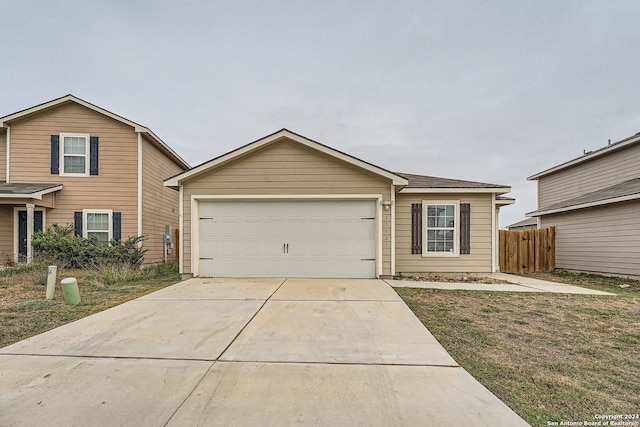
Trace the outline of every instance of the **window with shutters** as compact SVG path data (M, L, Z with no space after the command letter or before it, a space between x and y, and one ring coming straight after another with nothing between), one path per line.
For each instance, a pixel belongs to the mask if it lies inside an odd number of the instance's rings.
M456 257L460 255L460 205L459 201L423 201L423 233L422 252L423 256Z
M100 243L108 243L113 237L113 228L112 211L103 211L83 210L83 238L90 238L95 237Z
M85 134L81 134L61 133L60 135L51 135L51 173L63 176L75 176L82 177L92 175L98 175L98 137Z

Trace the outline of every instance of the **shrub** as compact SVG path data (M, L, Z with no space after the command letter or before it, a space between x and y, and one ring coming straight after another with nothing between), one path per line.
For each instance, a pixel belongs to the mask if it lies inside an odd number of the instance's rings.
M122 241L111 240L109 244L101 243L94 237L87 239L73 235L73 226L71 225L65 227L55 224L41 232L34 233L32 241L34 255L37 259L48 260L62 268L95 269L100 266L108 265L125 267L131 269L138 269L142 264L146 250L141 249L137 245L146 238L142 236L130 237Z

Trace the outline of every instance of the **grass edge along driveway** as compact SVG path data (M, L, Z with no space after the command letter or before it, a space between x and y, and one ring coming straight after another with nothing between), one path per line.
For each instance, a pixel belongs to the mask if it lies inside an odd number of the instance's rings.
M561 422L602 422L601 415L630 415L626 421L640 423L636 417L640 410L640 282L593 275L557 273L532 276L616 293L616 296L602 296L538 293L519 293L396 288L398 293L416 315L460 365L533 426L562 425ZM629 284L630 288L620 289L619 284Z

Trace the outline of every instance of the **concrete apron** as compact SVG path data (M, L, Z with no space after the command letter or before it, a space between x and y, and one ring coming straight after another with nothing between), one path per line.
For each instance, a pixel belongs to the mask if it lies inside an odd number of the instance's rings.
M254 425L430 425L447 426L528 425L518 416L456 364L387 283L380 280L242 279L192 279L10 346L0 349L0 425L106 425L169 425L173 426Z

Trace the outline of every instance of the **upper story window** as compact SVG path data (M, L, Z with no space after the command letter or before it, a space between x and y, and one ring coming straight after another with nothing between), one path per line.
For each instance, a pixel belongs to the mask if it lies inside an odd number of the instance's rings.
M60 153L61 175L88 175L89 167L89 135L79 134L60 134L62 142Z
M66 176L77 176L82 177L92 175L98 175L98 137L87 134L62 133L58 135L51 135L51 174Z

